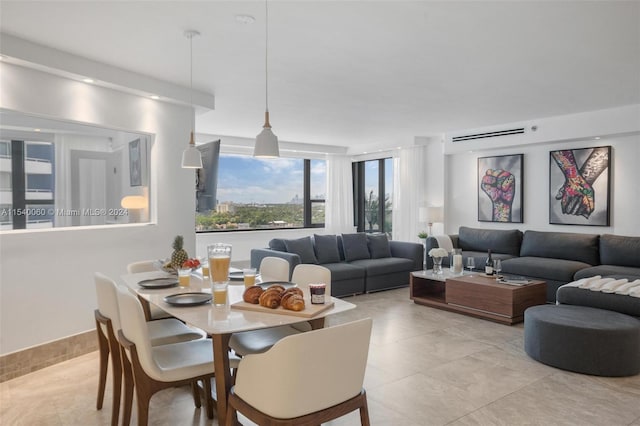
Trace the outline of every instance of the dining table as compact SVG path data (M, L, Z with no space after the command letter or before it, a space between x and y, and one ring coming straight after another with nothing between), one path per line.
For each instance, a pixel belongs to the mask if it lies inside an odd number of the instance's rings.
M245 289L243 281L229 281L227 303L223 306L216 306L211 302L190 306L176 306L166 302L164 297L184 293L212 293L211 283L208 277L203 277L199 269L191 273L189 286L174 286L158 288L144 288L138 283L159 278L170 278L170 274L164 271L155 271L121 275L122 282L144 302L153 304L179 320L204 331L212 340L214 360L216 403L219 424L226 424L227 400L233 383L229 361L229 341L233 333L262 329L304 322L308 322L312 329L324 328L326 316L328 316L354 309L356 305L337 298L326 296L325 304L333 305L309 318L283 313L282 309L261 312L237 309L232 305L240 304ZM305 294L305 301L309 303L309 294Z

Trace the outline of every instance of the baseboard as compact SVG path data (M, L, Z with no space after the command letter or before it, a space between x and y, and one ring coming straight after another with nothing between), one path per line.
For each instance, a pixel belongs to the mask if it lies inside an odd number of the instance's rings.
M79 356L94 351L98 350L98 343L95 330L92 330L40 345L5 355L0 356L0 383L44 368Z

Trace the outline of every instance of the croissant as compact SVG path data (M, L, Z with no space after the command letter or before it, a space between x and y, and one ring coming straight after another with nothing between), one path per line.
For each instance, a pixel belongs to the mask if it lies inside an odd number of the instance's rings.
M285 291L285 288L282 286L278 284L275 284L268 287L267 290L277 290L281 293Z
M295 311L301 311L305 309L305 303L303 297L297 294L290 293L282 299L281 306L285 309Z
M303 291L299 288L297 287L293 287L284 291L284 292L282 295L283 299L287 294L296 294L302 297L304 297Z
M243 296L243 300L248 303L254 304L258 304L259 303L259 299L260 295L265 291L259 286L255 285L250 287L249 287L244 291Z
M260 293L259 300L259 305L273 309L277 308L280 304L281 300L281 292L276 289L272 290L268 289L261 294Z

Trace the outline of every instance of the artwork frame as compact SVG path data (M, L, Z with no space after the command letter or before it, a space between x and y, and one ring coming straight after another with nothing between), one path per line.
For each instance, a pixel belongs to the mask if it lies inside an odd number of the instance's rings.
M549 224L595 226L610 226L611 176L611 146L599 146L549 151Z
M523 208L524 154L509 154L500 156L482 157L477 158L477 182L478 204L478 221L483 222L518 223L523 223Z
M140 137L129 142L129 163L130 185L132 187L142 186L142 151L141 147L142 143Z

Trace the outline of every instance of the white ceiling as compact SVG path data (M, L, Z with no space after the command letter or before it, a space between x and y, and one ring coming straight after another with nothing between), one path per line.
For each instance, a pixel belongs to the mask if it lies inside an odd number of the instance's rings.
M640 2L444 1L273 1L269 2L269 106L274 133L282 140L344 146L409 144L418 136L640 103ZM4 33L180 85L189 86L189 44L182 32L194 28L203 34L194 40L194 88L216 96L216 109L197 118L197 132L254 138L262 128L264 108L264 2L242 1L42 1L0 1L0 29ZM256 22L248 25L236 22L236 14L254 15Z

